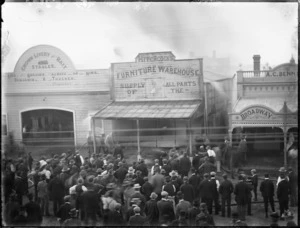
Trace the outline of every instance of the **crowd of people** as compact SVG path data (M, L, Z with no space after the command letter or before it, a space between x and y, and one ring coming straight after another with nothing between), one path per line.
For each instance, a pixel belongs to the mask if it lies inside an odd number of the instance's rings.
M263 198L266 218L271 217L273 226L279 219L286 220L289 226L295 225L289 206L297 206L297 196L298 184L294 171L290 169L280 168L278 180L275 184L269 178L269 174L264 174L264 180L259 183L255 169L251 170L251 175L247 175L243 172L238 173L238 183L233 184L226 174L222 174L219 166L220 156L219 151L215 151L209 146L201 145L191 160L185 150L178 151L175 147L155 160L153 166L147 167L143 158L130 164L125 158L121 146L111 152L93 154L89 157L83 158L78 151L74 153L69 151L60 155L56 154L49 158L43 157L35 163L30 153L16 160L8 159L4 161L4 194L5 198L4 215L6 225L41 225L44 217L54 215L61 226L95 225L99 223L108 226L141 226L145 225L176 226L215 226L214 216L231 217L233 226L247 226L246 216L252 216L252 200L257 201L259 192ZM279 214L275 208L274 197L275 193L279 202ZM33 186L33 193L29 192L28 179L32 180ZM24 197L28 197L28 202L23 204ZM270 203L271 214L268 209ZM232 206L233 201L236 206Z

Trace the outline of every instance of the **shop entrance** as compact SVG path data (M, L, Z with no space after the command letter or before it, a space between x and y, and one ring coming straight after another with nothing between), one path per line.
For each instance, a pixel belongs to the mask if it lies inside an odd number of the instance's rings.
M22 134L23 142L28 145L37 144L47 145L51 144L62 145L74 145L74 123L73 112L61 110L53 109L40 109L27 111L21 113L22 125Z
M277 127L258 127L248 128L235 128L233 131L233 146L238 147L240 140L242 136L246 136L247 146L247 163L250 164L262 165L262 166L266 165L275 166L282 165L284 158L284 135L282 129Z

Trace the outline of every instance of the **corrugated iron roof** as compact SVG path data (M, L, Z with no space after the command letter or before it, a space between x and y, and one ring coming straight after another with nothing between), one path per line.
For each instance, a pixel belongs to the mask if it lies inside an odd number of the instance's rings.
M192 117L197 110L201 103L201 101L197 100L192 101L158 101L136 102L115 102L107 106L107 107L95 114L94 118L95 117L106 119L146 119L169 118L174 119L183 118L187 119Z

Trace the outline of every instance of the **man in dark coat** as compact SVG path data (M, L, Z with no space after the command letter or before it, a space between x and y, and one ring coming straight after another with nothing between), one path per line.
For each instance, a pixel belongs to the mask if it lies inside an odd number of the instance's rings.
M145 183L142 186L140 190L143 195L145 196L147 201L150 200L150 196L153 190L153 187L149 181L148 182L148 177L144 177L144 179Z
M297 206L298 205L298 201L297 197L298 193L297 194L298 188L298 180L297 176L293 170L292 167L289 167L288 170L288 175L290 187L291 196L290 197L290 206L293 207Z
M165 179L165 183L167 184L163 185L162 190L167 192L169 197L175 197L176 193L176 188L171 182L171 178L170 176L166 176Z
M157 205L157 200L156 202L157 196L157 194L153 192L150 196L150 200L146 202L145 211L145 212L147 219L148 223L149 221L150 226L156 226L158 223L159 215L159 211Z
M190 170L191 166L191 162L186 152L185 152L183 157L179 160L179 173L182 177L187 176L188 176L188 174Z
M136 170L136 177L134 181L134 183L139 184L140 186L144 186L143 185L145 182L144 177L143 179L142 173L139 169L137 172Z
M20 208L20 204L18 202L16 195L12 194L9 196L9 200L7 204L5 205L4 210L4 220L6 225L12 225L13 220L19 213Z
M60 207L57 213L57 216L59 219L60 224L63 224L65 220L69 219L70 217L71 219L70 212L72 208L71 204L70 203L71 197L72 196L68 195L64 197L64 204L60 206Z
M285 177L285 173L280 173L281 180L278 184L277 189L277 197L279 202L280 210L280 217L282 218L284 211L289 209L289 201L290 189L290 185L288 181Z
M183 183L180 188L180 190L183 194L184 196L184 200L188 201L192 204L195 198L195 194L194 189L192 185L188 183L188 178L186 175L183 179Z
M198 186L202 180L200 176L196 171L196 169L192 168L191 170L192 174L189 179L189 185L190 183L193 187L195 195L195 199L199 198L199 193L197 191Z
M221 194L221 205L222 217L225 217L225 202L227 205L227 217L231 217L231 195L233 192L234 188L232 182L227 179L227 174L223 174L224 181L220 184L219 191L220 196Z
M248 201L248 197L250 193L250 189L246 182L245 181L243 176L241 175L239 175L238 179L239 179L238 183L235 186L234 192L235 196L235 200L237 204L237 209L239 216L240 220L245 221L246 207Z
M169 174L172 170L171 166L172 165L168 164L168 160L167 159L163 159L163 162L162 169L164 169L166 173L166 175L170 175Z
M144 161L144 159L141 159L139 162L139 163L136 168L136 170L140 170L142 172L142 176L144 177L148 177L148 171L147 166Z
M188 210L188 216L189 224L190 226L194 226L196 225L195 221L196 217L200 212L200 207L199 209L200 204L199 200L194 200L193 203L193 207Z
M170 226L182 226L187 227L188 225L187 218L186 214L188 214L184 211L180 211L179 218L173 221L172 222Z
M247 214L248 216L252 216L252 198L253 184L252 179L251 177L247 177L246 179L245 177L245 182L247 183L250 190L249 192L247 204Z
M212 186L209 181L209 175L210 174L206 173L204 175L204 180L199 184L198 188L199 194L200 192L201 203L205 203L207 206L209 213L212 214L212 209L213 191Z
M198 170L198 169L200 165L200 161L201 157L199 156L198 151L194 154L196 155L193 157L192 163L192 167L196 170Z
M33 201L33 196L31 192L30 194L29 192L28 197L29 202L26 204L24 206L26 210L27 214L27 224L36 226L40 226L42 222L42 212L40 207L39 204Z
M113 156L116 158L117 158L117 155L120 155L122 160L124 157L122 146L119 144L117 144L115 149L114 152Z
M241 140L238 146L238 152L239 152L241 156L242 162L243 163L245 164L247 160L247 145L246 136L243 136L241 139Z
M265 178L263 182L262 180L260 187L260 191L262 195L264 202L265 213L265 217L268 218L268 202L270 202L271 208L273 213L274 211L275 213L274 200L274 186L273 182L269 179L269 174L265 174Z
M24 177L21 176L21 172L19 171L17 171L15 178L14 184L16 193L17 194L17 198L20 205L22 206L23 202L23 197L25 194L27 190L26 187L27 186L23 183L28 180L27 179L25 180L24 181Z
M93 188L89 187L86 191L82 193L82 199L84 214L85 218L84 219L85 226L89 224L89 219L93 220L92 221L92 225L95 226L96 224L96 216L100 209L99 205L99 198L97 194L94 190Z
M134 216L131 216L129 219L128 225L131 226L143 226L147 221L146 217L140 215L140 213L141 209L137 206L133 209L134 211Z
M206 156L205 161L199 168L198 171L201 176L205 174L204 173L216 172L216 166L210 162L209 158L207 157Z
M161 194L162 198L157 204L157 205L159 212L159 223L168 222L168 221L170 222L174 220L175 216L174 212L173 203L169 200L168 199L168 193L164 191Z
M122 184L126 176L127 172L127 170L123 167L123 163L121 162L119 162L118 165L119 168L114 172L114 176L118 181L119 184Z
M60 178L58 177L60 176L53 174L56 176L49 182L48 186L48 190L50 195L50 199L52 199L53 203L53 215L56 216L56 214L61 204L62 206L63 202L63 198L65 194L65 188L64 184Z
M120 205L119 203L115 205L115 207L113 211L109 211L108 214L108 224L111 226L125 226L125 222L123 216L121 208L121 203Z

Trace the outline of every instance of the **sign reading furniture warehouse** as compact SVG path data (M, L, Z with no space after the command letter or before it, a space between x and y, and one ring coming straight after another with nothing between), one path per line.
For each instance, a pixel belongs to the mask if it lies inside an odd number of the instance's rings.
M201 99L203 83L202 64L202 59L176 60L174 55L170 52L160 52L158 53L147 53L139 54L135 62L127 63L116 63L112 64L113 85L115 100L120 101L149 100L186 100Z

